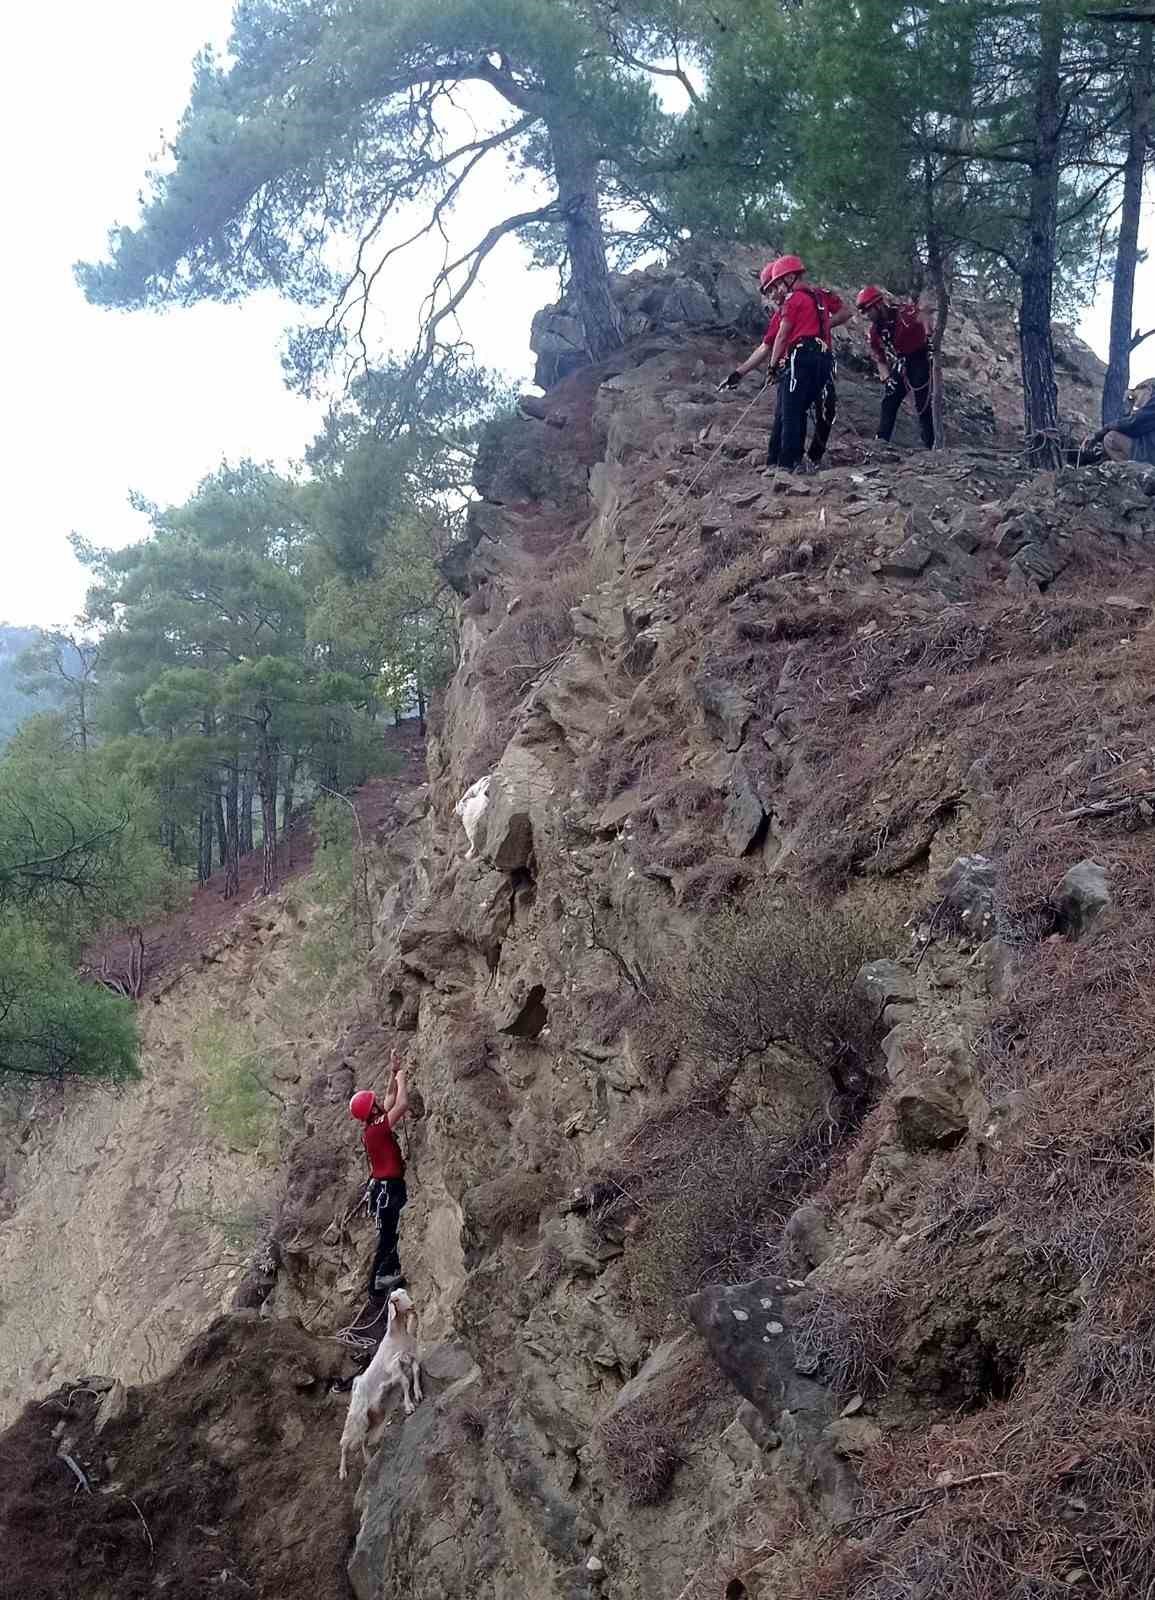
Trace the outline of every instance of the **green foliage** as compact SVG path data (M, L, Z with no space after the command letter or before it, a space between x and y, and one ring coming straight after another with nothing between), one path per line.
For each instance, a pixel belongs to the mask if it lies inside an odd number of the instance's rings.
M202 1077L205 1108L212 1125L234 1149L259 1150L274 1128L279 1098L270 1085L272 1053L263 1046L252 1025L214 1013L197 1029L193 1049L194 1063Z
M0 764L0 917L19 915L44 929L62 952L77 953L82 942L104 925L132 919L162 902L167 886L167 873L155 839L155 813L149 796L125 776L106 771L103 764L70 758L59 719L35 720L13 740Z
M52 946L42 929L11 913L0 913L0 1078L90 1079L118 1083L138 1077L135 1009L131 1003L79 979Z
M99 759L87 758L71 744L67 716L33 718L11 741L0 763L0 1076L125 1080L136 1075L136 1028L132 1004L78 979L73 968L85 941L109 923L132 920L164 903L169 877L155 838L155 815L149 796L128 777L109 771Z
M31 716L56 705L58 698L55 688L31 688L19 665L26 652L38 646L42 638L41 630L34 628L22 628L0 623L0 746Z

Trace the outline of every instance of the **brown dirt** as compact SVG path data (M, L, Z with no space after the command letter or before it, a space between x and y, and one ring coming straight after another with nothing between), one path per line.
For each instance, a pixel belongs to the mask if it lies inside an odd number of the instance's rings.
M345 1363L341 1347L317 1342L288 1321L261 1321L251 1314L218 1319L195 1341L176 1370L156 1384L128 1391L125 1414L96 1434L99 1399L81 1380L26 1408L16 1424L0 1437L0 1600L143 1600L161 1593L171 1600L254 1600L306 1595L312 1600L348 1600L346 1562L355 1529L351 1499L336 1488L336 1455L345 1404L329 1385ZM69 1455L88 1481L86 1491L62 1456Z
M178 910L143 927L143 963L141 996L153 991L244 918L261 899L262 852L258 849L240 858L240 892L229 901L223 898L225 872L219 871L193 892ZM400 764L394 775L371 780L352 794L366 839L374 838L387 820L400 793L424 781L425 743L419 724L415 720L384 732L381 745ZM117 930L86 952L82 973L100 979L123 980L130 971L138 948L134 930ZM309 872L316 843L307 814L294 819L288 842L281 845L272 892Z

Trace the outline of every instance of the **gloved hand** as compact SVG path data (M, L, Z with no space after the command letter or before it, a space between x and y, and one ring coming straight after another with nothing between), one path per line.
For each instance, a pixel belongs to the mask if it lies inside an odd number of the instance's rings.
M719 385L719 391L736 389L742 381L742 374L735 368Z

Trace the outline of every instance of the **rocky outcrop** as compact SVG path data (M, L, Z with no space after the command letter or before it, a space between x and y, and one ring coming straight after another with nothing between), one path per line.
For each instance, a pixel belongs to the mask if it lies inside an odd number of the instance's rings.
M265 1323L340 1333L357 1303L369 1246L346 1098L397 1047L413 1068L402 1256L423 1321L430 1400L388 1427L350 1508L351 1585L359 1600L410 1594L671 1597L919 1592L955 1571L950 1500L970 1491L967 1554L990 1594L1014 1592L1000 1550L1029 1572L1081 1566L1116 1600L1147 1578L1115 1512L1121 1461L1142 1453L1149 1274L1145 1217L1150 1086L1142 1049L1151 882L1150 620L1155 599L1155 510L1143 475L1110 466L1034 479L1017 457L1013 350L989 338L994 315L963 307L947 348L953 448L927 458L905 417L893 452L872 442L877 396L847 335L840 423L822 476L785 482L763 474L768 397L716 388L752 333L751 265L706 253L617 284L635 338L611 363L585 364L561 313L539 321L539 349L565 377L493 436L451 580L464 602L460 664L430 727L428 791L379 843L374 993L291 1091L297 1111L269 1231L245 1281ZM1017 1485L1084 1503L1033 1538ZM334 1455L342 1403L308 1413L316 1456ZM1066 400L1088 399L1090 364L1072 360Z

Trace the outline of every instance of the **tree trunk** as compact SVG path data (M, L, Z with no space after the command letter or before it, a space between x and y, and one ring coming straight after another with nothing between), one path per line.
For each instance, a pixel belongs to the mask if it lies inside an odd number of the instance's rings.
M240 818L240 787L238 762L234 761L229 767L226 797L227 851L224 899L231 899L239 893Z
M287 848L287 864L291 867L293 862L292 845L292 818L295 801L295 786L299 763L299 752L294 751L287 763L285 776L282 789L282 809L281 834Z
M1141 218L1143 179L1151 130L1152 74L1155 28L1145 24L1139 28L1139 53L1131 75L1131 118L1112 297L1108 369L1104 380L1101 419L1104 425L1121 417L1129 380L1132 339L1135 276L1139 252L1138 239Z
M1025 437L1029 464L1038 468L1056 468L1062 460L1058 430L1058 400L1051 319L1058 212L1060 134L1061 130L1060 72L1063 31L1061 0L1043 0L1040 12L1040 48L1036 97L1036 137L1034 157L1029 168L1030 201L1027 249L1020 266L1021 298L1019 325L1024 401Z
M203 886L212 875L213 819L211 804L207 800L201 809L199 819L197 872L198 883Z
M931 407L935 451L946 449L945 408L942 355L943 342L951 307L946 260L936 216L935 171L932 156L924 157L924 195L927 250L927 268L936 299L934 331L931 340Z
M271 893L275 878L277 859L277 808L279 757L278 742L271 732L272 712L268 707L262 707L260 717L260 741L257 764L257 784L261 807L262 829L262 875L260 892L263 896Z
M253 808L254 786L251 776L246 772L241 788L240 805L240 850L242 854L251 854L254 849Z
M223 869L226 865L228 858L228 833L222 792L218 784L214 796L214 815L216 831L217 853L217 869Z
M570 290L576 302L591 360L598 362L618 349L623 343L621 317L612 297L599 204L598 164L575 112L562 111L547 120L559 197L564 213L570 272Z

